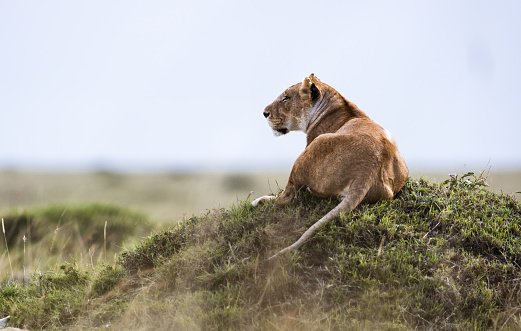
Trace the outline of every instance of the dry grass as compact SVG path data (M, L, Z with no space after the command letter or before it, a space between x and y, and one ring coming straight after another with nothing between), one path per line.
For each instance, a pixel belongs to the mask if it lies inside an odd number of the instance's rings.
M69 206L57 205L22 211L13 211L2 216L2 244L3 248L0 252L0 284L8 280L16 280L22 283L29 281L33 272L51 270L55 265L67 262L71 262L94 269L95 265L102 262L113 263L116 254L120 253L125 245L131 245L144 236L148 235L155 229L156 225L148 221L145 215L129 211L115 206L96 204L74 205Z

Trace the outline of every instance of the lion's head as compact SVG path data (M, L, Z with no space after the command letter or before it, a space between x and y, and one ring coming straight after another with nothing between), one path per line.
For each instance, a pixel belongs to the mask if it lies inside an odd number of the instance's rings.
M267 119L270 126L276 136L283 135L291 131L302 131L306 132L309 122L312 105L320 98L321 93L316 84L320 81L313 74L305 78L302 83L295 84L287 89L272 103L265 108L263 114Z

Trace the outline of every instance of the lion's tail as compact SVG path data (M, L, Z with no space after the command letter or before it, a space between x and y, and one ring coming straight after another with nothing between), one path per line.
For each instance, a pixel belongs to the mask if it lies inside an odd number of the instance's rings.
M370 188L370 183L364 183L358 189L354 190L350 190L347 196L334 208L319 220L306 230L306 231L296 242L289 246L283 249L268 259L272 260L287 252L288 251L300 248L308 239L312 237L315 232L343 212L348 212L352 210L363 200Z

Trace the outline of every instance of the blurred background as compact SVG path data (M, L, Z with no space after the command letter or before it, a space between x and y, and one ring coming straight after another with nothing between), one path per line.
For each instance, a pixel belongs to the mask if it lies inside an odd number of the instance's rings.
M184 1L78 1L0 1L0 214L8 210L57 203L108 202L143 211L160 221L169 222L214 208L225 207L238 200L268 194L284 187L294 160L305 148L305 135L297 132L275 139L261 112L285 89L313 72L394 134L413 177L425 176L440 181L448 178L448 173L487 172L492 189L514 194L521 189L521 110L518 102L521 83L521 3L517 1L442 1L430 2L408 1Z

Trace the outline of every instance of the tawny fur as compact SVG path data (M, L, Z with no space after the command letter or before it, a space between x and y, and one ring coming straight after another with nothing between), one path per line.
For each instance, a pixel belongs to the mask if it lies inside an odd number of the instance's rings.
M293 244L271 257L273 258L287 251L298 248L320 228L343 212L348 212L362 202L374 202L384 199L391 199L404 185L408 176L408 169L395 141L388 131L370 119L367 115L329 86L321 82L312 74L301 82L292 86L285 91L271 104L266 107L263 113L276 136L299 130L307 133L307 147L294 163L287 185L282 193L278 197L268 196L261 197L251 202L254 206L273 200L277 204L284 205L291 201L300 187L308 187L314 195L324 197L338 197L341 201L337 206L313 225Z

